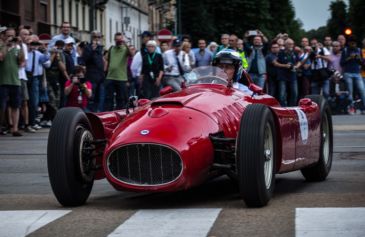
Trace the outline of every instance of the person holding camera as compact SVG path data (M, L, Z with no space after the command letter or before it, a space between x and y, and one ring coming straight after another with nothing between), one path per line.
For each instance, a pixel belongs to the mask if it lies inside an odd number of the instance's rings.
M285 50L281 50L278 55L276 59L273 61L273 65L277 67L278 93L279 101L282 106L296 106L298 98L298 86L296 70L299 68L300 64L299 58L294 51L294 41L289 38L285 42ZM289 102L287 102L287 97L288 93L290 95Z
M351 104L348 110L350 114L354 114L355 110L354 111L353 98L354 86L355 86L360 97L362 101L362 114L365 114L365 89L364 82L360 74L361 66L364 65L364 59L362 56L361 51L357 46L357 40L355 36L350 36L348 39L348 46L343 49L340 63L342 67L344 79L346 83L349 93L349 99Z
M7 28L5 32L6 40L2 43L0 43L0 110L0 126L6 113L6 106L8 105L10 108L10 114L12 125L11 131L13 136L23 136L18 130L19 113L19 109L21 104L21 83L19 79L19 66L24 63L24 55L22 51L17 47L18 43L18 39L15 34L15 30L11 28Z
M245 34L245 41L244 48L245 54L248 60L248 68L247 70L254 83L264 89L267 70L266 69L266 62L265 58L267 54L268 50L267 39L263 34L263 33L258 30L248 31Z
M310 42L311 46L311 52L308 58L311 62L311 94L320 94L322 90L322 92L324 97L327 99L329 95L329 82L330 76L328 70L328 64L330 60L330 52L324 47L320 44L316 38L312 38Z
M107 73L105 83L105 111L111 111L115 109L124 109L128 101L128 89L129 85L127 72L128 58L130 55L129 48L126 43L126 40L123 34L117 31L114 36L115 45L110 47L107 54L104 58L107 61L105 66ZM116 95L116 106L114 109L114 92Z
M86 110L89 98L92 96L92 84L84 78L85 73L85 69L81 66L76 66L75 69L75 75L71 75L71 79L67 81L66 82L64 92L67 100L66 105L66 107L79 107L84 110Z
M39 98L40 94L40 84L43 78L44 69L44 65L50 64L50 57L47 53L44 48L42 48L38 37L34 35L30 37L29 45L28 60L26 66L26 71L28 80L29 100L29 123L32 128L36 130L42 128L36 123L36 119L38 111Z
M89 100L88 109L93 112L100 112L104 111L105 90L104 83L105 78L104 67L103 51L104 47L102 44L102 36L101 32L97 31L93 31L91 34L91 43L87 44L84 48L82 54L82 58L85 64L86 68L86 72L85 77L90 81L92 85L93 95Z

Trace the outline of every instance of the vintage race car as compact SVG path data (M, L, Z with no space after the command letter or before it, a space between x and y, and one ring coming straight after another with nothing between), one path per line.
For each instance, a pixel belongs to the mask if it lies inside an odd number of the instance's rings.
M168 86L161 91L162 96L151 101L144 99L130 102L125 110L96 113L86 113L77 108L63 108L57 114L49 133L47 154L49 178L54 193L58 201L64 206L75 206L85 204L90 194L94 180L106 178L115 189L139 192L170 192L184 190L201 184L209 179L226 174L238 184L241 196L248 207L265 207L272 196L275 184L275 174L300 170L307 181L324 181L331 170L333 147L333 137L331 113L327 101L320 96L311 95L300 100L297 107L281 107L276 99L266 94L254 84L245 72L241 82L249 88L244 92L227 83L226 76L221 69L213 67L197 68L191 75L181 91L175 92Z

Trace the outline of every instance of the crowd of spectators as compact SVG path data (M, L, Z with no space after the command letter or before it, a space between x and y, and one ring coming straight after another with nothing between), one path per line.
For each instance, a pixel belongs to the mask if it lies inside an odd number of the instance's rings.
M334 42L328 35L323 39L309 39L305 37L296 43L286 34L278 34L275 38L270 40L259 30L249 30L240 38L234 34L221 34L220 44L202 38L195 42L191 42L190 36L174 37L170 42L157 42L151 32L145 31L140 35L142 46L138 50L124 34L119 32L114 35L114 44L109 49L103 46L102 33L93 30L90 42L79 42L72 37L69 22L62 22L60 34L52 37L46 34L35 35L30 27L20 25L18 28L0 27L0 122L2 135L10 132L13 136L22 136L21 129L32 134L42 127L50 127L58 109L69 106L78 107L86 111L101 112L125 108L131 95L149 99L158 98L160 89L168 85L175 91L181 90L181 84L194 67L211 65L216 54L223 49L230 49L238 52L242 60L242 67L248 72L254 83L263 88L269 94L277 98L282 106L296 106L299 99L309 94L322 94L331 104L335 112L353 114L357 112L365 114L365 38L362 42L362 48L357 46L358 40L355 36L346 37L340 34ZM196 43L197 48L192 49L192 43Z

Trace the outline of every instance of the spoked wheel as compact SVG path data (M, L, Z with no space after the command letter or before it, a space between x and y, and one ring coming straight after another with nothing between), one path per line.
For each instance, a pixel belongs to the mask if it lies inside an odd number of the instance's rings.
M239 186L240 192L247 206L252 207L261 207L267 205L273 193L275 183L276 140L276 129L272 112L267 106L259 104L254 104L248 106L245 110L240 124L240 128L237 145L237 167Z
M94 138L90 129L91 127L85 114L80 108L62 108L57 114L54 120L49 134L47 152L48 171L52 189L58 201L64 206L76 206L84 204L89 196L93 185L95 172L95 159L92 155L94 148L93 142Z
M312 95L306 96L319 105L320 109L320 137L321 135L319 159L317 163L306 168L300 169L303 175L307 181L321 181L325 180L329 173L331 168L332 163L333 149L333 129L331 113L330 108L326 100L322 96L316 95Z

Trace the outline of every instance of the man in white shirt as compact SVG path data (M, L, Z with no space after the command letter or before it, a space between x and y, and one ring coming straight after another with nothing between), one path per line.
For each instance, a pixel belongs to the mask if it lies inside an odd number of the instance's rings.
M172 49L168 50L163 54L164 64L164 72L163 85L166 86L171 86L174 90L175 91L180 91L181 89L181 84L183 81L182 75L183 73L182 65L180 63L178 59L178 56L181 50L181 40L177 39L175 39L172 44Z

